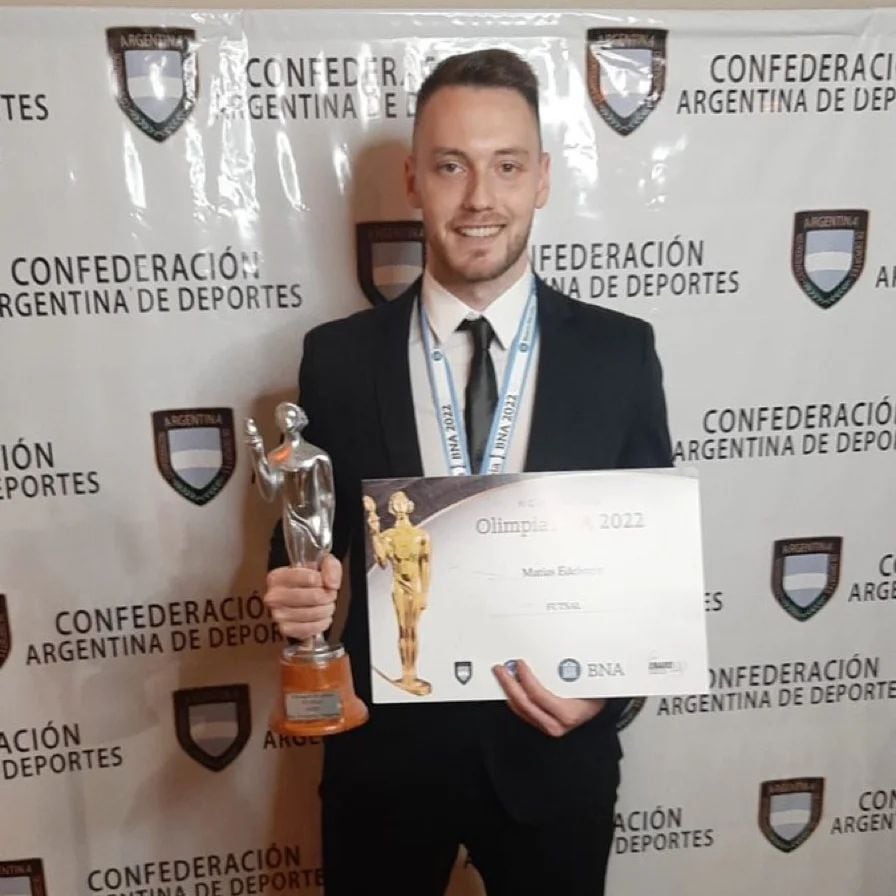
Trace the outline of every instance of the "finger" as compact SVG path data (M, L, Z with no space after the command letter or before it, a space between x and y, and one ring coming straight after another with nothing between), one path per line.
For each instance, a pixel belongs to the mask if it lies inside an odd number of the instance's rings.
M293 588L306 587L320 587L322 583L321 574L316 568L298 567L279 567L269 572L267 576L268 589L279 587Z
M338 592L342 580L343 570L342 565L336 557L331 554L327 554L322 563L320 572L324 587Z
M520 660L517 664L517 677L521 687L531 701L546 713L558 719L562 719L564 714L565 700L550 691L543 686L525 661Z
M320 588L289 588L275 587L267 592L264 597L264 602L269 608L282 607L303 607L331 605L336 603L336 593Z
M542 731L544 730L538 720L527 714L525 710L517 704L514 697L505 689L506 702L509 709L519 718ZM504 684L501 679L501 675L496 672L503 688Z
M323 606L292 608L276 608L272 613L274 620L279 624L289 624L293 623L300 624L331 620L334 614L334 606Z
M506 702L507 706L513 713L515 715L523 721L530 725L537 728L545 733L543 728L532 718L524 714L524 712L514 705L508 697Z
M531 699L518 681L502 666L495 666L494 671L504 691L512 710L548 735L557 737L565 733L565 729L558 719L541 708Z
M596 716L605 707L605 700L594 698L567 698L561 697L543 687L530 666L523 661L518 661L517 666L518 679L523 689L536 705L555 718L567 732L582 723Z

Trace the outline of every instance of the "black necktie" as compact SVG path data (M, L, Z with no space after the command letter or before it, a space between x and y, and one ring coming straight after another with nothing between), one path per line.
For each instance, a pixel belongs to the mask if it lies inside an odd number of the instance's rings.
M472 334L474 351L465 396L465 425L471 462L472 473L478 474L480 469L498 398L495 372L489 349L494 333L492 327L484 317L471 320L467 319L462 322L459 329L468 331Z

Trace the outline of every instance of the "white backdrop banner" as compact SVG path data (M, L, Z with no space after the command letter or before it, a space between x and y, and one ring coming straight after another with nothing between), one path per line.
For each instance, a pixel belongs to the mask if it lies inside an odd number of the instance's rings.
M18 896L222 896L323 892L317 824L320 744L268 734L279 637L260 600L274 510L260 504L237 432L251 413L273 438L272 407L294 395L302 336L311 326L394 297L422 266L421 229L404 200L401 170L419 84L437 60L459 51L502 45L528 58L541 80L544 140L553 160L552 197L531 235L534 268L572 296L642 316L654 324L664 370L677 463L698 466L702 478L711 694L632 701L623 722L623 779L609 879L610 896L663 892L695 896L785 894L892 896L896 874L895 533L896 363L887 335L896 329L896 173L896 10L727 13L190 11L28 8L0 12L0 375L0 847L0 893ZM480 894L476 873L460 856L451 893ZM389 893L389 880L372 867L370 892Z

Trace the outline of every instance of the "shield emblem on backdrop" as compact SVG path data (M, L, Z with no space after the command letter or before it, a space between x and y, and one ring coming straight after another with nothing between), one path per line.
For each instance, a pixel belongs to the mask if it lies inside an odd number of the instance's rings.
M659 102L664 92L666 76L666 47L667 31L658 29L615 29L593 28L587 31L586 68L589 94L596 111L613 130L624 136L631 134L650 114Z
M472 663L469 661L459 661L454 663L454 673L457 680L463 685L467 684L472 679Z
M0 860L0 896L46 896L46 888L42 860L34 858L16 860Z
M193 408L153 412L152 419L157 466L163 477L176 492L200 507L213 499L228 482L235 468L235 440L232 408Z
M760 794L759 827L770 843L783 852L791 852L804 843L817 827L822 814L824 789L824 778L814 777L761 782Z
M251 717L248 685L243 684L205 687L177 690L173 694L176 735L179 743L187 755L206 768L217 772L229 765L240 753L251 735Z
M2 667L9 655L11 648L11 634L5 595L0 594L0 667Z
M120 27L107 29L107 44L115 75L118 104L127 117L142 131L160 143L177 131L190 115L195 105L198 92L198 72L195 31L191 29L171 28Z
M422 275L424 263L424 238L422 221L400 221L360 222L356 224L356 249L358 281L365 295L373 305L381 304L396 298L404 292Z
M646 697L636 697L628 700L616 724L617 731L621 731L630 724L643 708L646 701Z
M869 221L869 213L865 210L823 210L798 212L795 216L792 256L792 270L797 281L804 292L815 304L824 309L830 308L844 296L858 280L864 268Z
M773 549L772 588L776 600L789 615L800 621L805 621L815 615L832 597L839 583L842 548L842 537L820 537L808 539L789 539L775 541Z

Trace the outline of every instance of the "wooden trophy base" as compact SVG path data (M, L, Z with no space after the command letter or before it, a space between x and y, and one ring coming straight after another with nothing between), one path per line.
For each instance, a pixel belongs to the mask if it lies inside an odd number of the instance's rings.
M281 693L271 721L271 729L278 734L304 737L337 734L356 728L366 722L369 716L367 707L355 694L349 658L341 645L324 644L311 649L295 646L287 648L280 656Z

